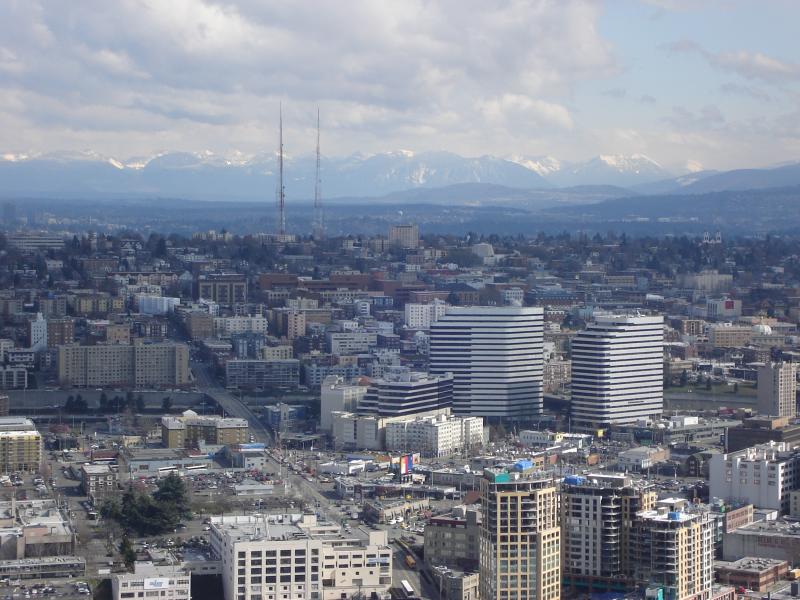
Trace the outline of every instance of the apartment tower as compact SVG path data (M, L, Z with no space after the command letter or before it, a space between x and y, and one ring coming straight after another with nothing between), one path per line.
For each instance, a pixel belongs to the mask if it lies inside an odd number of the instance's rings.
M792 363L778 362L780 363L768 363L758 368L757 390L758 394L758 412L764 415L795 417L797 413L797 383L796 379L797 369L796 365Z
M585 477L572 475L563 480L561 501L562 551L562 564L564 587L575 593L617 592L630 591L635 587L630 549L631 535L637 512L654 508L657 496L651 485L633 481L628 475L592 474Z
M482 521L480 531L480 596L482 600L559 600L561 587L561 562L559 515L559 494L554 480L539 473L527 477L521 473L487 469L481 482Z
M571 343L572 363L572 423L579 429L603 428L613 423L625 424L660 418L663 408L663 316L599 316L575 337Z
M448 372L453 373L453 409L456 414L486 417L490 419L524 419L541 414L543 399L543 309L535 307L448 307L446 314L430 326L430 372L441 376Z
M633 563L636 579L647 586L646 596L660 598L664 600L707 600L711 598L714 579L714 520L708 512L688 512L687 500L681 499L667 499L657 503L655 509L638 513L631 544L634 557Z

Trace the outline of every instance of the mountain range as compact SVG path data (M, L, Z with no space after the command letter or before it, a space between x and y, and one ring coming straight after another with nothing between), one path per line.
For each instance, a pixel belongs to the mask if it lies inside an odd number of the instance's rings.
M601 155L584 162L566 162L553 157L464 157L448 152L415 153L401 150L371 155L356 154L341 158L322 158L321 187L323 198L382 198L387 201L489 202L496 199L538 207L561 204L590 203L613 197L665 194L694 194L730 190L761 189L800 185L800 162L769 169L745 169L723 172L703 171L676 176L645 155ZM0 154L0 196L83 197L174 197L203 200L232 200L273 201L277 187L277 158L274 154L221 156L208 152L195 153L177 152L121 160L91 152L59 152L33 156ZM307 201L313 198L315 183L315 156L285 157L285 187L288 200Z

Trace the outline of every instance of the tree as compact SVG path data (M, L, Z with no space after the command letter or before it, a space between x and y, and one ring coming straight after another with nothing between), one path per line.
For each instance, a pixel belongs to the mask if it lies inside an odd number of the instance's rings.
M75 399L74 408L75 412L83 414L88 412L88 405L86 399L85 401L79 393Z
M174 530L181 519L191 516L189 508L186 486L181 478L173 473L158 482L158 489L151 495L142 491L138 491L131 485L123 495L121 501L111 500L104 503L101 507L101 515L118 522L124 527L135 531L141 535L158 535Z
M168 396L163 398L162 403L162 408L163 412L169 413L171 410L172 406L172 402L171 398Z
M129 538L126 534L121 541L120 548L120 553L122 557L123 561L128 568L132 567L136 560L136 553Z

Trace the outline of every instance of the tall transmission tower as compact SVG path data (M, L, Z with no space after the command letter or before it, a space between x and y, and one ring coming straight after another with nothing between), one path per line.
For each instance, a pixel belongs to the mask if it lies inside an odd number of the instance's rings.
M315 183L314 206L314 237L321 240L324 236L324 220L321 195L321 178L320 137L320 115L318 107L317 116L317 128L316 151L316 172Z
M279 107L279 155L278 159L279 163L279 177L277 193L278 198L279 218L279 235L284 236L286 232L285 199L284 172L284 150L282 134L282 103Z

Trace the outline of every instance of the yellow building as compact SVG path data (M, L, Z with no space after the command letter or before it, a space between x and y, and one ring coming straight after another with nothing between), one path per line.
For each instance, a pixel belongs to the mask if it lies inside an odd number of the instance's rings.
M195 447L201 441L209 444L220 445L233 445L249 442L249 424L245 419L235 418L226 418L215 415L205 416L199 415L193 411L187 409L180 417L170 416L162 416L162 445L168 448L184 448Z
M713 519L708 512L689 512L686 499L668 499L657 502L653 510L638 512L631 541L634 572L637 580L647 585L647 597L661 597L665 600L707 600L711 599L714 579L714 526Z
M553 479L540 473L528 475L502 470L486 469L481 483L482 522L480 532L480 597L484 600L559 600L561 587L561 532L559 524L559 494Z
M103 344L91 346L67 345L58 347L58 369L60 385L75 387L107 387L111 386L144 388L185 386L189 383L188 348L185 344L159 343L155 344Z
M0 417L0 473L5 474L21 471L26 472L34 472L39 470L42 460L42 439L34 424L30 419L18 417Z

